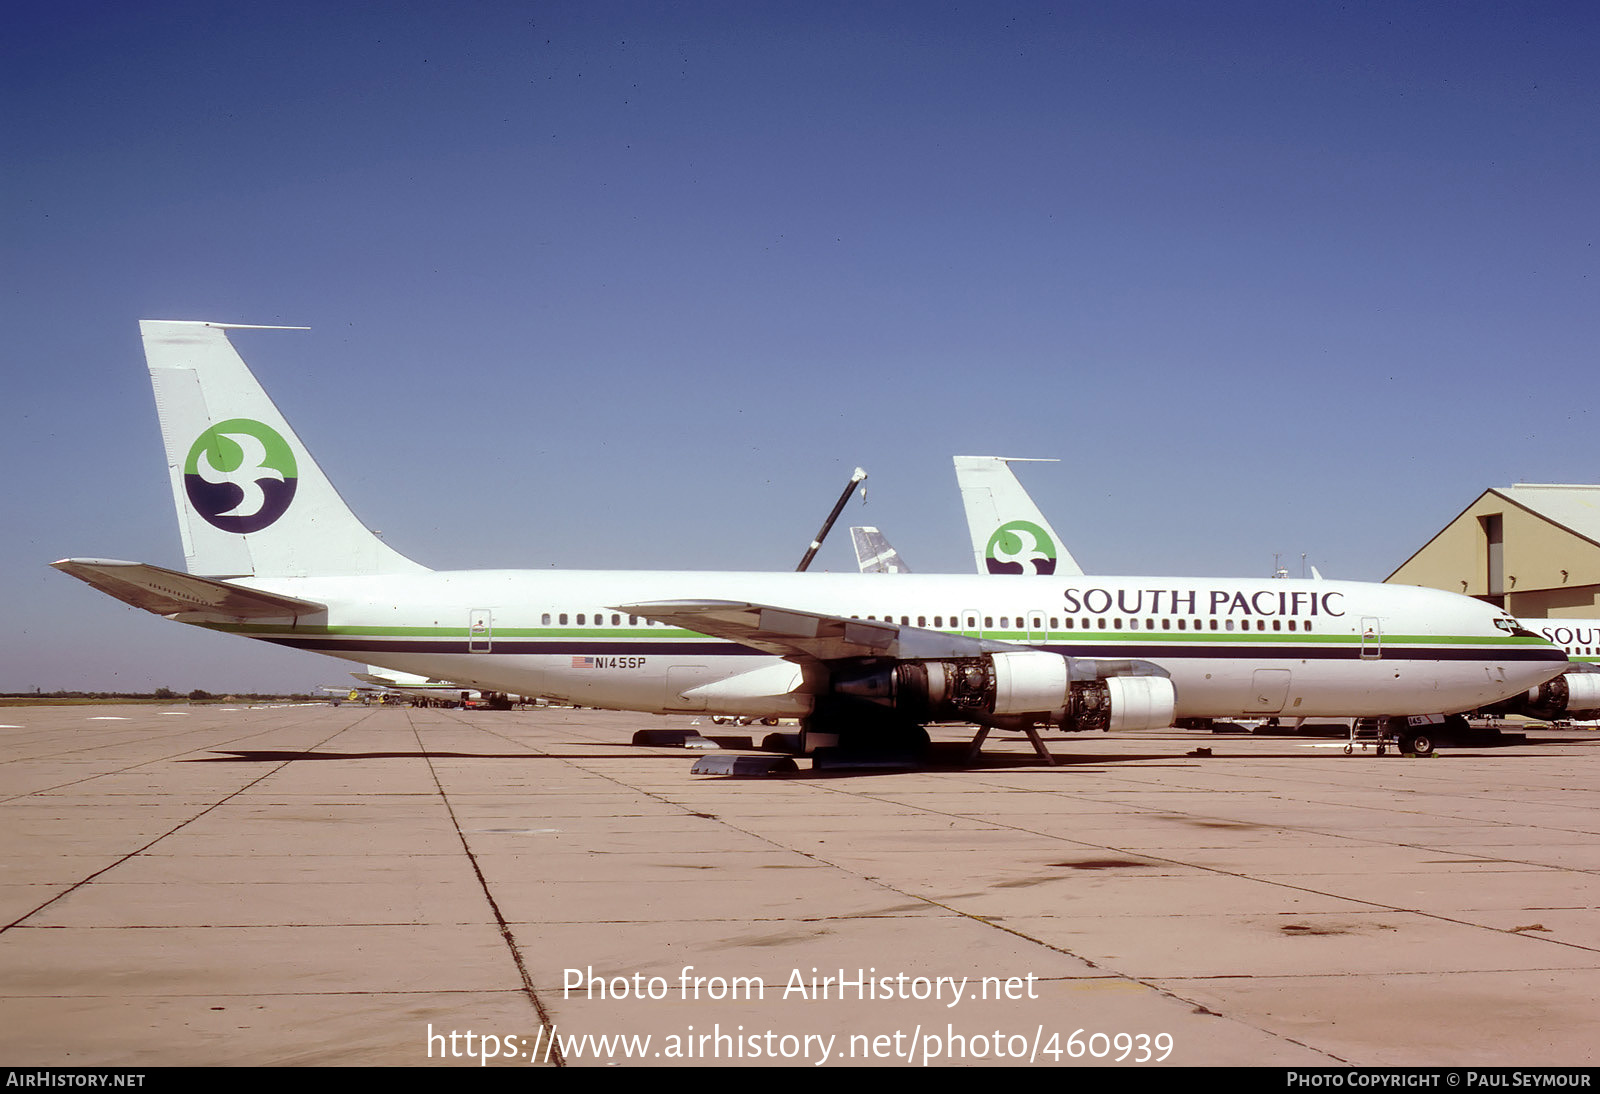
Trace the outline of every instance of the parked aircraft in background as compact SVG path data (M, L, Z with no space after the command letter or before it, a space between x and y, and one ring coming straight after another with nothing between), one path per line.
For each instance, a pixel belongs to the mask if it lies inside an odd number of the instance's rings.
M904 563L898 552L875 526L852 526L850 530L860 573L911 573L910 567Z
M226 324L145 320L142 326L189 573L133 562L69 558L53 565L119 599L180 622L486 689L625 710L801 717L803 747L915 746L929 721L962 721L1036 734L1040 726L1072 730L1164 727L1176 718L1260 714L1407 716L1471 709L1537 687L1565 666L1565 655L1492 606L1450 592L1355 582L1149 577L1084 578L1057 547L1056 573L1002 581L983 576L905 574L892 582L861 574L510 570L435 572L399 554L358 522L231 346Z
M399 672L376 665L369 665L366 672L350 674L359 681L433 705L461 707L484 701L483 695L478 689L466 688L452 681L435 679L424 675Z
M1519 624L1565 650L1572 664L1567 671L1520 694L1474 713L1513 714L1544 720L1600 718L1600 620L1520 619ZM1062 542L1008 466L1012 460L996 457L957 457L955 465L964 500L971 494L980 499L980 505L967 504L968 530L975 548L995 527L1038 526L1064 556ZM995 572L992 563L980 554L978 558L978 572ZM1325 580L1315 565L1310 569L1315 581ZM1277 569L1277 576L1286 578L1286 571Z

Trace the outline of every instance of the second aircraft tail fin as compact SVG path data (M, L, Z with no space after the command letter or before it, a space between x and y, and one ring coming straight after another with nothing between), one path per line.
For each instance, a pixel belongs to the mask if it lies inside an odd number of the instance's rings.
M979 574L1083 575L1082 569L1024 489L1009 466L1010 462L1056 462L1052 461L1023 461L1016 458L956 456L954 461L975 556L977 570Z

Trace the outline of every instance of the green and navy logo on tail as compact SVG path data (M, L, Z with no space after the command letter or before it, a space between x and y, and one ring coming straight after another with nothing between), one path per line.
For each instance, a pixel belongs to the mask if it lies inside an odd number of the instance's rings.
M1057 565L1056 549L1051 537L1038 524L1024 520L1014 520L1001 525L991 536L984 551L987 571L992 574L1022 574L1027 572L1024 562L1031 562L1035 575L1053 575Z
M288 444L279 433L261 422L240 418L221 422L202 433L190 448L184 468L185 486L191 505L208 523L226 532L246 534L262 530L278 520L288 508L297 489L297 463Z

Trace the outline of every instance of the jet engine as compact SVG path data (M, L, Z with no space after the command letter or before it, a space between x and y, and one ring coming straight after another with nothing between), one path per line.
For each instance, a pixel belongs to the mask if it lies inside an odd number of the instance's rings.
M888 662L835 672L831 684L832 694L885 706L913 721L969 721L981 724L1054 725L1064 730L1119 730L1163 728L1174 722L1176 697L1172 683L1157 666L1143 662L1068 658L1041 651L1019 651L960 658Z
M1600 717L1600 673L1584 672L1568 672L1529 690L1524 694L1486 708L1489 713L1505 713L1522 715L1543 720L1569 719L1584 720Z

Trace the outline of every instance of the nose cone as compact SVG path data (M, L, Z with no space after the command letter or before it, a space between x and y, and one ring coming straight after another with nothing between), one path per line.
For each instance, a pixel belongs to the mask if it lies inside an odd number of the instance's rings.
M1533 689L1563 673L1570 667L1571 663L1565 650L1519 626L1510 637L1511 641L1503 651L1501 662L1501 674L1510 693L1500 698L1508 698L1513 694Z

